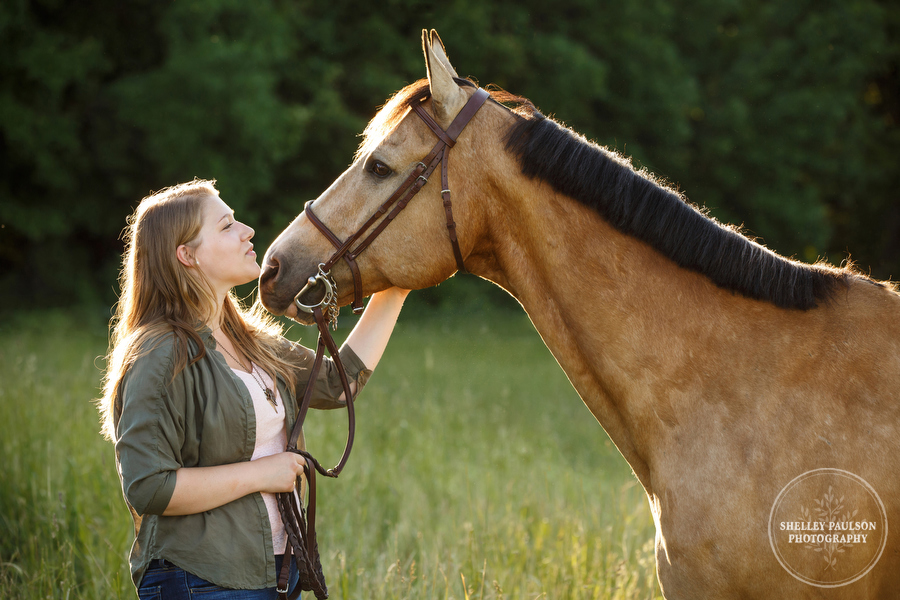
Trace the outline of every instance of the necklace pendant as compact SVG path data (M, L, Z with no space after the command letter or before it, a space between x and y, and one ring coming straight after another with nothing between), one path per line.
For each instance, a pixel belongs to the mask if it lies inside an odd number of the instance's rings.
M271 405L277 410L277 406L276 399L274 392L270 389L266 387L264 389L266 398Z

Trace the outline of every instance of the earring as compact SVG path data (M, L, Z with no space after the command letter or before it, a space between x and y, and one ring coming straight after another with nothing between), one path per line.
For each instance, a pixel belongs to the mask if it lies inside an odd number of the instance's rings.
M198 260L195 260L195 264L198 268L200 265L200 264Z

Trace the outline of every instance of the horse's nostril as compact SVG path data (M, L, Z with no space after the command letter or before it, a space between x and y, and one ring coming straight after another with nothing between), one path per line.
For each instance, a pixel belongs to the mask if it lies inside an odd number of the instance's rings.
M279 262L276 257L273 256L268 258L265 265L264 265L260 275L260 285L264 286L268 283L273 281L277 277L280 266Z

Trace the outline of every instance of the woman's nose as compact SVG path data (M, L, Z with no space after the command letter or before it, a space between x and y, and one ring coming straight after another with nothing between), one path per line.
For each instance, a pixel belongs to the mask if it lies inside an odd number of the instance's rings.
M255 232L253 228L247 225L242 223L242 224L245 228L245 232L243 238L244 240L248 240L252 238L255 234Z

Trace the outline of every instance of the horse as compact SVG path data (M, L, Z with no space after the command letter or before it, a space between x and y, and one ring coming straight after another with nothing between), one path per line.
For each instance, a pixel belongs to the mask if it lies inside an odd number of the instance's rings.
M900 295L891 283L876 281L847 265L807 264L778 255L732 226L721 223L626 158L543 116L528 100L494 88L455 139L443 140L450 160L439 161L445 190L416 178L422 190L360 253L329 263L330 288L339 306L391 286L416 289L437 285L462 268L503 288L518 300L584 402L616 446L645 490L654 522L657 577L665 598L887 598L900 590L900 547L888 534L900 526ZM424 157L480 88L457 75L436 32L422 31L427 77L398 91L370 121L352 165L281 233L265 254L259 285L261 303L270 311L309 324L298 290L314 296L320 265L366 221L381 218L381 205L401 182L422 171ZM455 238L462 263L450 250ZM429 126L423 112L440 127Z

